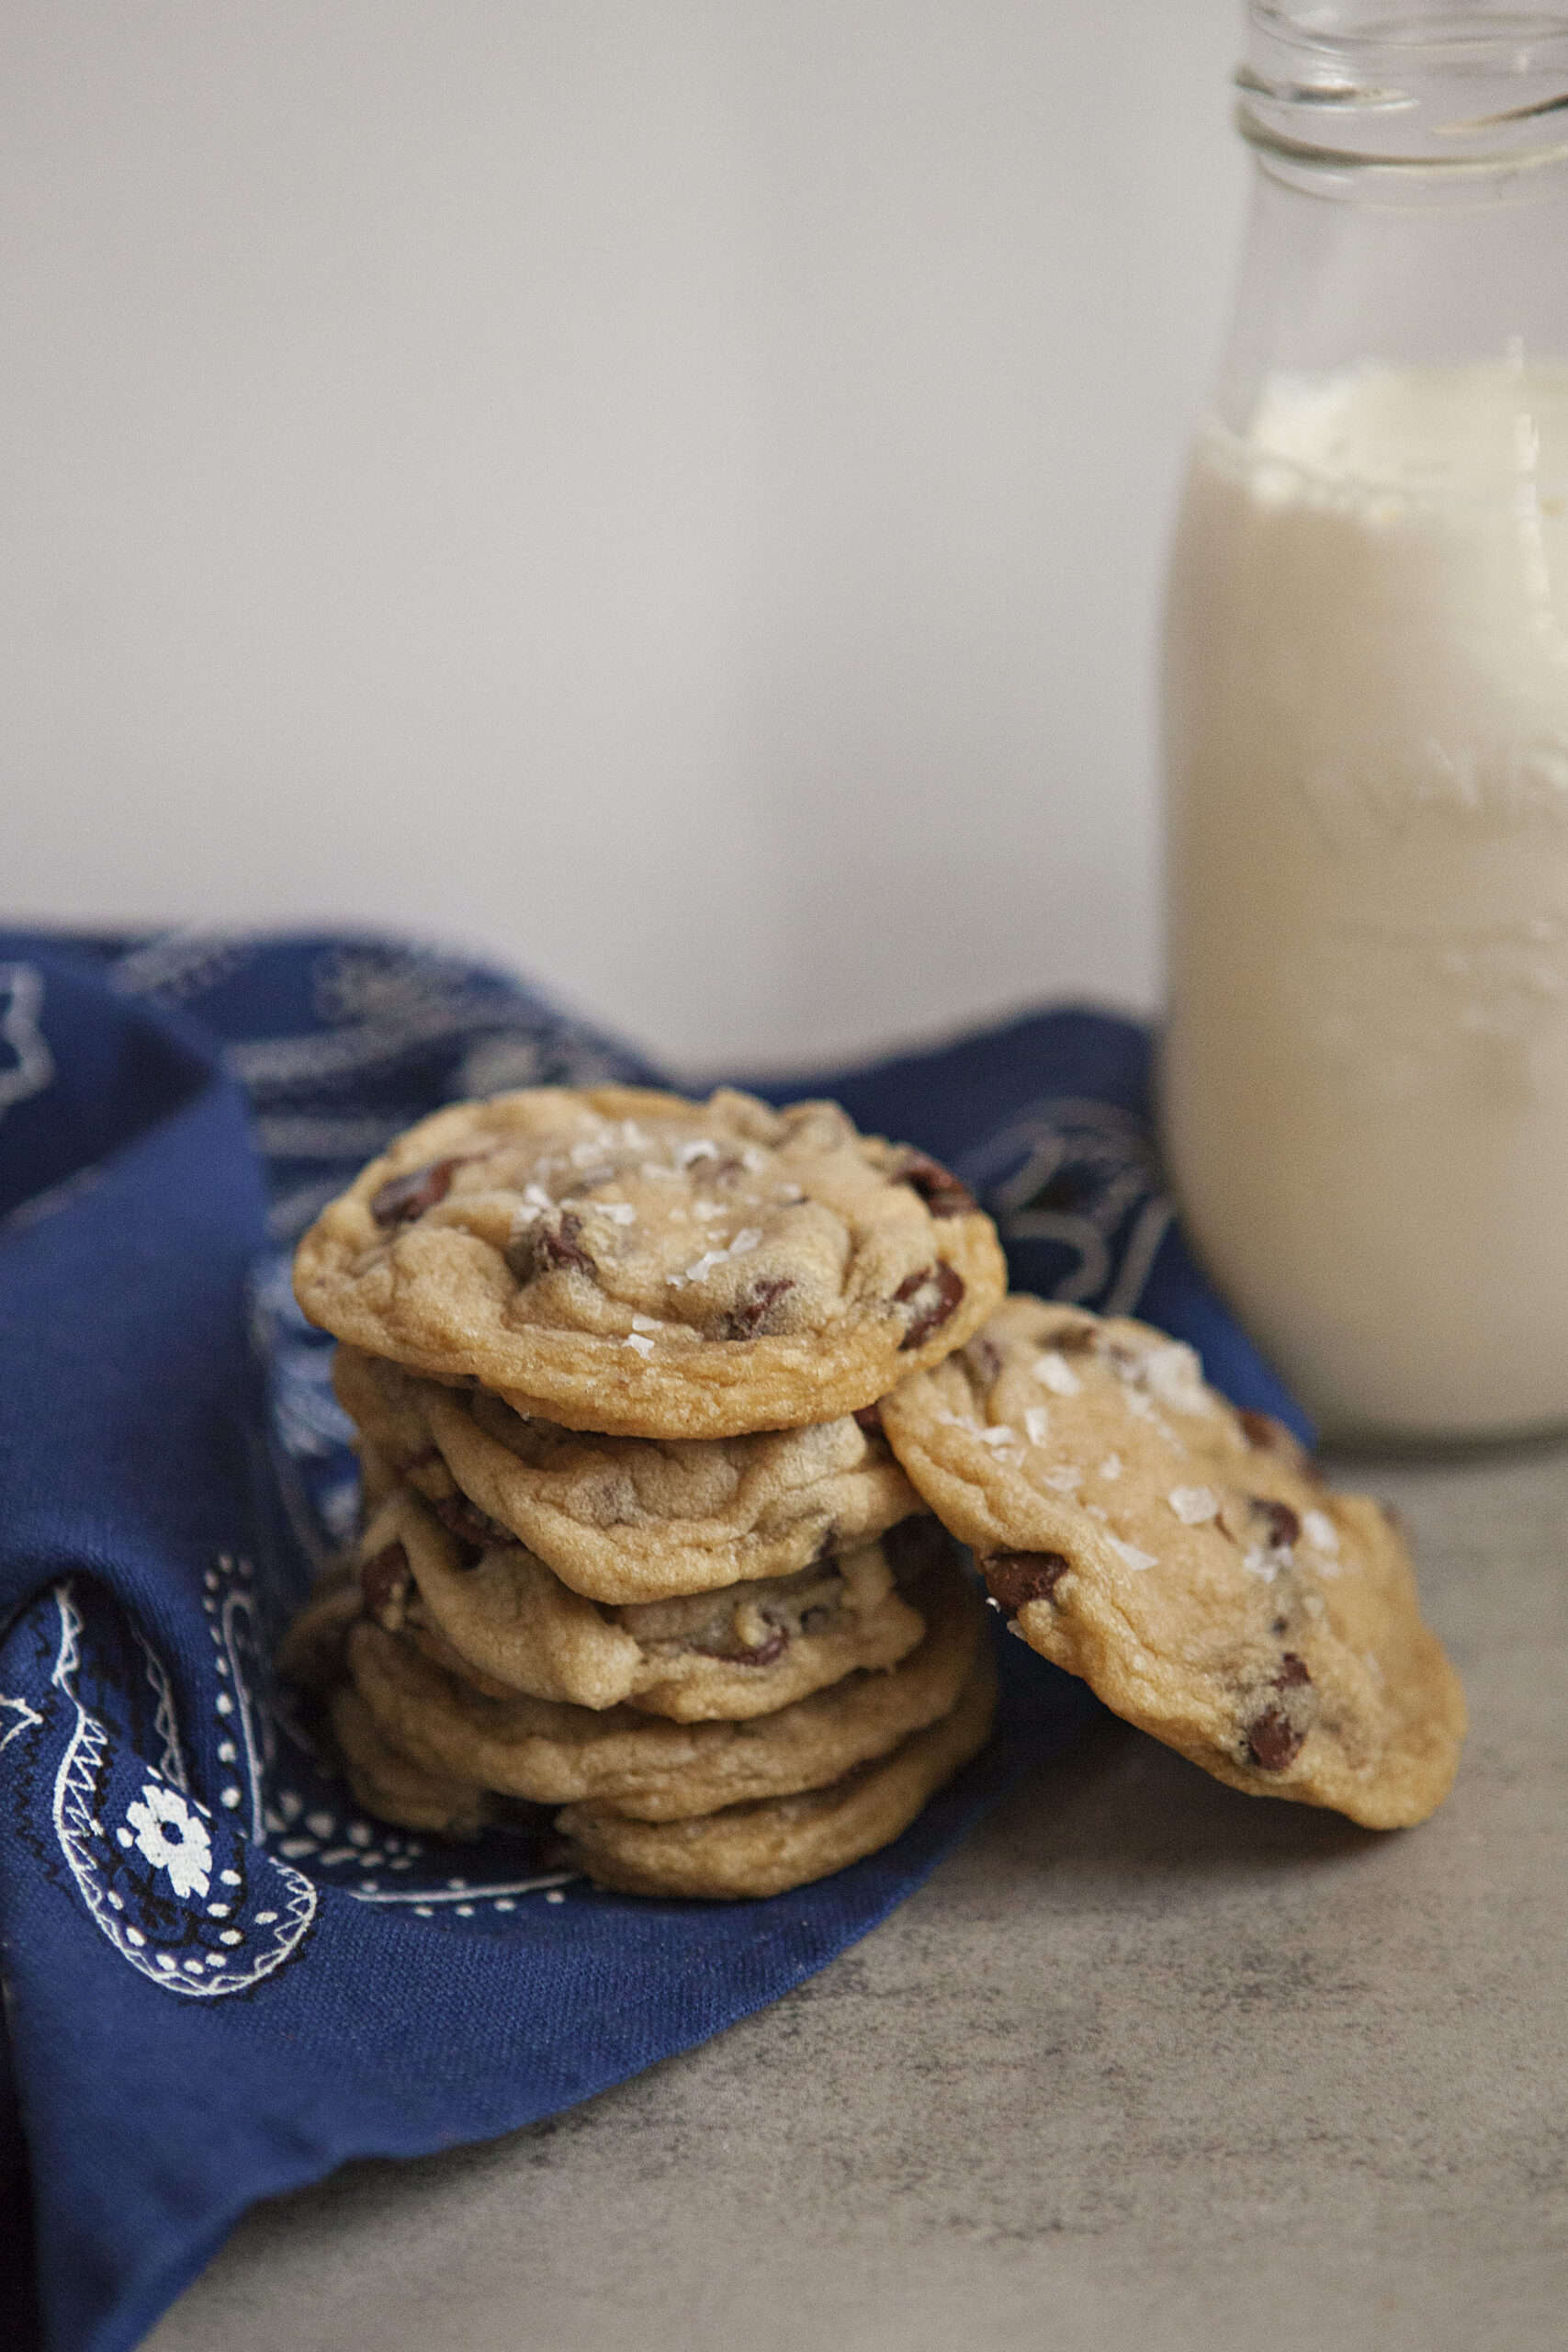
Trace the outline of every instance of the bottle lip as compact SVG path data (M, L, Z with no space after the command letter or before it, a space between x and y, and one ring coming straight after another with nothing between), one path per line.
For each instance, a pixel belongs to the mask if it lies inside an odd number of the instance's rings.
M1246 0L1247 24L1300 49L1325 55L1340 51L1358 58L1383 50L1404 57L1417 50L1440 58L1478 60L1504 53L1516 60L1512 71L1529 71L1530 53L1544 44L1568 40L1568 6L1555 6L1522 9L1495 8L1483 5L1456 8L1435 5L1412 6L1403 0L1339 0L1320 6L1316 0Z
M1238 128L1253 146L1291 163L1449 175L1527 166L1568 158L1568 6L1508 9L1411 5L1411 0L1247 0L1247 51L1235 74Z

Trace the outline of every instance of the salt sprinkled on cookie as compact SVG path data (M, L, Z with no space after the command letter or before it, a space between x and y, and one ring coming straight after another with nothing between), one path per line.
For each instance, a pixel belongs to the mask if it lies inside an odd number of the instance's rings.
M405 1135L317 1220L297 1254L296 1285L305 1313L355 1346L443 1380L475 1380L567 1425L677 1440L802 1425L869 1406L900 1378L963 1345L1003 1294L1007 1275L994 1228L964 1187L924 1153L859 1134L837 1105L808 1102L780 1110L727 1090L698 1104L643 1089L537 1089L445 1110Z
M1398 1531L1371 1500L1329 1493L1293 1438L1260 1415L1238 1413L1204 1385L1194 1351L1138 1323L1015 1295L1001 1305L963 1352L906 1381L881 1404L882 1425L913 1485L948 1528L966 1544L1014 1633L1056 1664L1086 1677L1108 1705L1235 1788L1335 1808L1372 1827L1421 1820L1448 1792L1464 1732L1464 1706L1457 1677L1420 1616L1411 1566ZM1042 1366L1062 1362L1073 1376L1072 1391L1052 1373L1048 1430L1035 1438Z

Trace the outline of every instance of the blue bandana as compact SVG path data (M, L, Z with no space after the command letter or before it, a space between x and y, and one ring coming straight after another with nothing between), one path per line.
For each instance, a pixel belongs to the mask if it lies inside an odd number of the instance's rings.
M1028 1764L1066 1746L1095 1713L1086 1688L1004 1640L1001 1721L995 1742L894 1846L812 1887L730 1905L629 1899L541 1877L521 1833L459 1847L386 1830L323 1771L267 1665L280 1630L355 1518L355 1479L323 1338L302 1322L288 1288L291 1247L321 1205L397 1132L446 1101L525 1084L671 1079L496 971L371 938L0 936L0 2344L107 2352L137 2344L254 2200L313 2181L353 2156L412 2154L515 2129L588 2097L779 1996L886 1916ZM1157 1321L1199 1348L1209 1377L1238 1402L1302 1420L1200 1277L1174 1226L1148 1126L1148 1035L1134 1023L1071 1009L1040 1013L928 1053L758 1090L835 1094L863 1128L908 1139L955 1169L998 1220L1016 1286Z

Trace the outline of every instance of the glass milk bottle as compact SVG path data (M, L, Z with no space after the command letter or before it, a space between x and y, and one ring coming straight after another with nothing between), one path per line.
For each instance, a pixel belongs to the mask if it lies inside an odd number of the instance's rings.
M1568 9L1253 4L1237 117L1255 162L1251 220L1232 337L1193 454L1169 579L1165 673L1170 1008L1161 1080L1165 1144L1189 1233L1215 1280L1329 1434L1450 1441L1568 1425Z

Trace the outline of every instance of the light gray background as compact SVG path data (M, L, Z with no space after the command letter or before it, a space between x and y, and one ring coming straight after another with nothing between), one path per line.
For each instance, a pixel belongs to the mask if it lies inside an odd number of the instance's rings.
M1138 1002L1157 990L1153 662L1159 576L1187 428L1217 351L1245 195L1225 85L1239 37L1235 0L8 0L0 84L0 797L7 911L42 917L378 920L498 950L674 1056L783 1060L925 1030L1066 987Z

